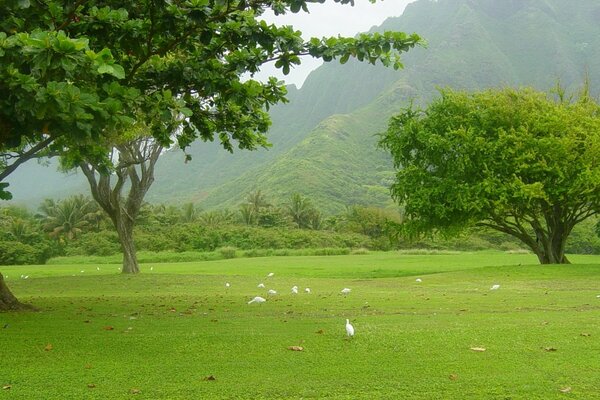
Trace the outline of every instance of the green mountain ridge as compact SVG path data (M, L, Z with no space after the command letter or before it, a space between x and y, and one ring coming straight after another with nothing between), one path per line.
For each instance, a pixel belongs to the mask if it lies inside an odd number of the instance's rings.
M402 16L386 20L377 30L395 30L419 33L428 43L427 47L412 50L404 56L405 69L398 71L351 61L344 65L329 62L310 74L301 89L289 87L289 104L276 105L271 112L273 123L269 136L273 145L269 150L225 152L217 143L196 143L189 151L194 160L184 166L182 151L171 151L162 157L157 167L156 182L146 198L152 202L184 203L189 201L198 202L205 208L235 208L250 191L261 189L275 202L283 202L296 192L308 195L320 209L328 213L338 212L350 204L393 206L386 187L393 175L389 157L376 147L378 133L385 129L389 118L411 101L424 104L436 95L438 87L450 86L470 90L508 85L532 86L545 91L551 88L560 80L565 87L575 88L581 85L587 72L590 78L593 93L600 92L600 4L595 0L581 0L575 3L555 0L419 0L408 5ZM41 178L47 187L53 180L32 168L23 171ZM24 184L14 185L27 187L27 176L14 176Z
M527 85L546 90L554 86L559 78L567 86L575 87L582 84L586 70L590 71L592 83L597 85L599 76L590 66L597 66L600 59L589 49L597 49L600 43L597 38L600 31L587 16L600 8L589 1L581 3L579 12L554 1L499 2L467 0L466 1L420 1L409 5L402 17L388 20L382 28L418 32L429 41L428 48L415 50L405 57L406 68L396 74L401 78L385 90L370 104L351 113L331 116L323 121L300 143L267 166L257 167L208 193L203 203L206 207L235 207L247 192L261 189L278 202L285 201L294 191L310 196L321 209L329 213L338 212L348 205L359 204L386 206L392 205L386 185L393 174L389 157L376 149L376 134L386 128L388 118L411 101L425 103L437 94L437 87L449 86L471 90L506 85ZM558 18L564 11L573 19L568 23ZM326 65L323 69L343 71L341 66ZM588 51L582 51L581 43L588 43ZM588 29L580 29L582 23L588 23ZM535 40L516 40L534 36ZM347 81L351 73L347 72L343 75Z

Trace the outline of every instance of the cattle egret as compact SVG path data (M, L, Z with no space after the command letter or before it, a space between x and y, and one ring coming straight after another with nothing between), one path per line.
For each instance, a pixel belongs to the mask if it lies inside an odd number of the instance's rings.
M256 286L259 288L265 288L265 285L262 283L260 283Z
M595 296L598 298L600 298L600 295Z
M100 267L95 268L98 270L96 271L100 271Z
M86 271L82 270L81 269L80 273L84 273Z
M422 279L421 278L417 278L416 281L416 282L421 283L422 281Z
M268 274L267 277L273 277L274 275L274 273L272 272Z
M496 290L500 288L500 285L498 284L493 285L490 289L491 290Z
M153 271L153 267L152 268L151 266L150 271Z
M350 293L351 291L351 289L349 288L345 288L341 290L341 293L345 295Z
M25 274L24 279L28 279L29 277L30 276L26 275Z
M293 294L298 294L298 288L297 286L293 286L291 290Z
M305 292L309 294L311 293L311 289L309 288L305 288Z
M277 293L275 290L271 289L269 291L268 289L268 294L271 295L276 295Z
M257 296L248 302L248 304L255 303L262 303L266 302L266 299L262 298L264 297Z
M354 335L354 327L350 324L349 319L346 319L346 324L345 326L348 338L349 337L353 337Z
M228 282L226 282L225 285L228 289L230 287L230 283Z

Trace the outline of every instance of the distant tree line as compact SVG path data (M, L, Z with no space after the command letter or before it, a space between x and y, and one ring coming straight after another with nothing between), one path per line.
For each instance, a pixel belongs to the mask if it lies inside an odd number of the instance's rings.
M410 242L394 235L394 226L402 221L401 211L364 206L350 206L341 214L324 216L308 196L293 194L281 205L271 201L263 191L249 193L237 209L203 210L191 202L180 206L145 203L141 208L135 234L136 246L142 251L212 251L225 247L241 249L360 248L372 250L388 250L411 247L474 250L492 248L507 250L519 249L518 243L506 235L488 230L480 230L457 239L432 239ZM52 257L67 255L112 255L121 252L118 236L111 222L95 201L80 194L61 200L45 199L35 213L16 206L0 207L0 264L42 264ZM600 253L600 240L594 232L594 223L589 222L574 232L567 251L574 253Z

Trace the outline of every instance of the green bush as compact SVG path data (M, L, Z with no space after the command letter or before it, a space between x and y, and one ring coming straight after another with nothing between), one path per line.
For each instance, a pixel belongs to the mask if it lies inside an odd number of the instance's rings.
M15 241L0 241L0 265L14 265L37 264L44 264L49 257L46 247L38 248L31 245L25 244Z
M121 249L117 233L110 231L103 231L99 232L90 232L82 235L76 240L68 242L65 247L65 254L69 256L78 255L107 256L120 253Z
M228 259L234 258L236 257L237 249L233 247L221 247L223 248L219 248L218 251L222 256L223 258Z

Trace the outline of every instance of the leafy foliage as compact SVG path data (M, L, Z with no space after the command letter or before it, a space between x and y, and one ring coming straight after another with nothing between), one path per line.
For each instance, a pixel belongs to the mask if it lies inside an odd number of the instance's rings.
M269 9L279 14L305 12L311 0L207 1L158 2L147 0L126 4L112 0L62 2L53 0L46 1L44 7L33 6L29 1L11 1L0 4L0 90L10 94L0 99L0 152L11 152L24 159L34 157L49 144L54 151L69 155L75 162L91 158L110 167L110 163L103 151L96 151L95 141L102 137L119 136L120 130L130 124L140 115L147 117L153 137L163 145L171 144L173 131L180 147L185 148L197 139L214 141L216 137L225 149L232 151L235 143L240 149L253 149L267 145L266 134L270 121L266 111L272 105L285 100L285 87L273 78L266 83L240 79L244 73L256 73L264 63L272 61L287 75L293 65L300 64L300 55L309 55L328 61L338 59L343 63L351 57L370 63L381 62L385 66L401 67L399 55L421 42L419 37L398 32L388 32L351 38L314 38L306 41L290 26L269 25L259 17ZM2 157L0 181L21 163L7 164L8 157ZM341 4L354 3L348 0L332 0Z
M404 234L416 235L437 230L453 233L474 225L485 226L515 236L536 253L542 263L566 263L564 255L566 241L574 226L599 212L600 201L600 106L585 92L571 101L562 95L556 99L530 89L491 90L469 94L448 89L441 92L441 97L423 111L411 107L404 110L390 121L390 125L380 144L392 154L397 169L396 180L391 189L393 197L404 207L407 219L402 227Z

